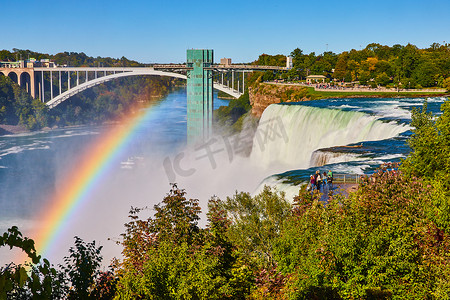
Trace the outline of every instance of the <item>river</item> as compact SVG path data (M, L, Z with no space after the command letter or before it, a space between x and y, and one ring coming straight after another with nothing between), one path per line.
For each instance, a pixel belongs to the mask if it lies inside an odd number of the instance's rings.
M236 137L215 137L200 147L186 150L186 91L180 88L148 108L152 112L135 133L127 148L116 157L111 168L98 179L88 195L88 199L67 222L58 239L46 255L51 262L60 263L73 243L75 235L89 242L93 240L104 246L103 254L106 261L120 254L120 247L114 242L120 240L130 207L151 207L160 202L170 187L169 182L177 182L180 187L186 189L188 198L198 198L204 211L208 200L213 195L225 197L242 190L254 193L265 184L276 186L291 196L298 191L298 186L317 170L332 170L338 173L370 173L383 162L398 161L409 153L406 143L411 133L409 125L412 107L422 107L424 99L371 99L367 98L321 100L285 105L272 105L264 112L257 131ZM26 235L31 234L44 218L39 212L48 205L55 192L63 186L68 174L75 171L86 156L86 149L96 144L110 127L115 125L105 126L84 126L0 137L0 233L15 224ZM243 157L236 141L249 139L249 134L254 146L249 156ZM17 253L4 248L0 252L0 266L16 258ZM430 111L437 113L445 98L430 98L428 102ZM215 93L215 107L227 105L228 101L218 99ZM150 208L143 216L153 214Z

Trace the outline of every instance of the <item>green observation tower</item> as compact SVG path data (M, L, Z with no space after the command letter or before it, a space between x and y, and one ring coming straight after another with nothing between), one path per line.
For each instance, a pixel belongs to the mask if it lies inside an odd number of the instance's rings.
M213 50L201 49L189 49L187 52L187 68L193 68L187 71L187 142L191 145L198 143L204 142L211 136L212 130L213 104L213 86L212 69L210 69L213 63Z

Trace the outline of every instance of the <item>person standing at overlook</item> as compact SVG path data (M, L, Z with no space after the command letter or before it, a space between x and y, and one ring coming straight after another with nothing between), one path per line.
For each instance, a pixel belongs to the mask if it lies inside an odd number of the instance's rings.
M322 177L322 180L324 188L327 186L327 174L324 170Z
M316 186L315 178L314 175L310 175L310 188L311 192L313 192Z
M321 183L321 177L320 172L321 171L317 170L315 176L314 175L317 190L320 191Z
M330 170L329 170L327 176L328 182L330 185L332 189L333 186L332 184L333 180L333 172Z

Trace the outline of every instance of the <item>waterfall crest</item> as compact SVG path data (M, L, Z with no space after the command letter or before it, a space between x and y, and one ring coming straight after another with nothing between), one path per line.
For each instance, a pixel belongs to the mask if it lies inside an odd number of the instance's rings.
M320 108L298 105L289 105L271 104L263 113L254 138L250 159L254 162L267 167L281 164L287 167L298 168L310 168L311 156L314 151L323 148L346 145L366 141L384 140L395 136L410 129L409 125L402 125L395 122L383 122L375 116L356 111L345 111L337 109Z

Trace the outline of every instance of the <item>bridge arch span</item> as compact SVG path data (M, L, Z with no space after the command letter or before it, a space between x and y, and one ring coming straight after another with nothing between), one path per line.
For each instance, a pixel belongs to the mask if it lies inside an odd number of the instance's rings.
M177 78L187 80L187 76L182 74L171 72L163 71L152 69L144 69L138 70L125 71L96 78L83 83L76 86L66 91L55 97L45 104L51 108L56 106L69 98L82 91L105 82L118 78L130 76L146 75L155 76L163 76ZM242 94L220 83L215 82L213 87L234 97L238 98Z
M19 77L15 72L11 71L12 72L8 72L8 73L4 75L8 77L13 81L18 84L19 82Z
M31 83L31 77L29 73L27 72L21 72L19 76L19 83L21 87L25 88L27 92L29 92L32 81Z

